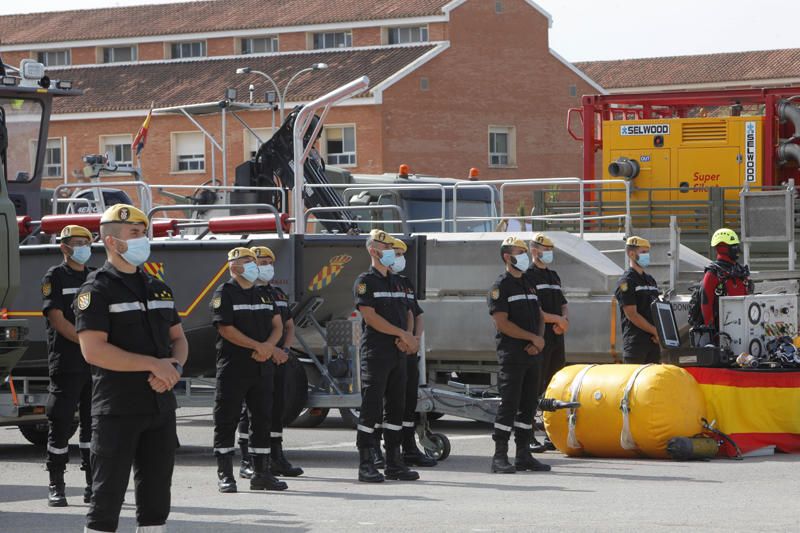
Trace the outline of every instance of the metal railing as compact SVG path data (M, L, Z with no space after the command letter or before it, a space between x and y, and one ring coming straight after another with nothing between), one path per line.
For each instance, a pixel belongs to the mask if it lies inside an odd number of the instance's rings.
M237 209L241 208L262 209L269 211L275 216L275 223L277 237L283 239L285 235L281 226L280 212L273 206L269 204L257 203L251 204L225 204L203 205L188 205L181 208L182 209L194 211L204 211L220 209ZM148 221L152 222L154 213L174 210L175 206L158 206L151 209L147 212ZM179 227L208 227L208 221L196 220L196 219L184 224L179 224ZM148 225L148 235L152 240L152 223ZM197 236L198 239L202 238L209 231L206 231Z
M347 211L363 211L386 210L395 210L398 214L400 220L381 220L380 223L397 223L401 224L403 235L410 235L407 218L404 211L401 206L387 204L381 205L358 206L332 207L316 207L305 210L306 215L318 213L325 213ZM342 222L341 220L335 219L321 219L315 216L316 222ZM358 220L353 222L358 224Z
M274 187L252 186L228 186L212 185L206 186L202 185L187 185L165 184L151 184L150 187L160 193L170 189L186 190L193 189L191 190L206 189L211 191L234 192L278 192L281 197L281 212L286 213L286 192L284 188L275 186ZM183 205L192 205L190 204L175 204L174 207L176 210L181 209Z
M103 188L114 187L129 187L134 186L141 189L140 196L143 211L146 212L152 207L152 192L150 184L140 181L110 181L99 183L65 183L57 185L53 191L53 197L51 201L53 206L52 215L57 214L59 191L67 189L78 189L93 190L95 194L95 198L89 202L98 202L102 213L106 208L103 193Z

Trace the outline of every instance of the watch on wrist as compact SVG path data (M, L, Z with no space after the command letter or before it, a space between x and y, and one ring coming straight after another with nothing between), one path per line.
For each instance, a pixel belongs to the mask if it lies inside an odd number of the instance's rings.
M181 375L183 374L183 366L179 363L175 362L173 363L172 363L177 372Z

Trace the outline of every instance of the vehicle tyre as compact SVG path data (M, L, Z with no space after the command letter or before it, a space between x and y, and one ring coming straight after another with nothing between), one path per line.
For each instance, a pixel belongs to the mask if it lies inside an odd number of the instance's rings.
M426 447L424 449L426 455L435 459L438 461L443 461L449 457L451 450L451 445L449 439L444 434L438 433L433 433L428 436L434 447L430 449Z
M360 413L359 409L351 408L341 408L339 409L341 417L347 426L353 429L356 429L358 424Z
M48 423L45 421L17 426L25 439L35 446L40 447L44 447L47 445L48 431ZM77 420L73 422L70 431L70 439L74 435L78 428L78 422Z
M319 426L327 417L329 413L329 409L321 408L305 408L301 412L294 420L291 424L292 427L311 428Z

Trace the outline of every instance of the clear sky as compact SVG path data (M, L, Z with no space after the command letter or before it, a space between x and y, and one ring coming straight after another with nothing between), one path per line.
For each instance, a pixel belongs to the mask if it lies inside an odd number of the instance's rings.
M538 4L553 15L554 22L550 35L550 46L567 59L574 61L740 51L800 47L800 0L537 0ZM18 3L11 0L1 0L0 14L71 9L80 9L152 3L167 3L163 0L30 0Z

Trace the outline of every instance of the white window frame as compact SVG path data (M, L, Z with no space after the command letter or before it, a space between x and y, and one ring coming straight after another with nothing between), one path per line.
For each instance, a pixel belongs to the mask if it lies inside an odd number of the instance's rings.
M265 53L275 53L279 51L279 35L263 35L261 36L244 37L239 40L239 53L242 55L247 55ZM252 51L252 42L257 40L268 40L274 44L274 49L261 52L256 52ZM251 51L247 52L244 51L245 43L249 41L250 43L250 47Z
M387 28L386 43L395 45L400 44L408 44L429 42L429 25L421 25L419 26L394 26ZM410 33L413 30L418 30L420 34L420 40L412 40ZM403 40L399 34L404 30L409 30L408 40ZM392 43L391 35L394 30L398 33L398 42ZM424 39L421 37L424 31Z
M72 64L71 59L71 49L54 49L52 50L46 50L38 51L36 55L37 61L43 64L47 67L68 66ZM55 64L50 62L46 60L48 54L61 54L61 53L65 54L65 62Z
M257 152L258 147L256 146L258 141L248 129L243 128L243 153L245 160L249 161L252 157L253 148L255 147ZM277 124L275 130L270 127L256 128L252 128L255 133L260 137L263 142L268 141L277 130L278 126Z
M65 155L66 141L64 137L49 137L47 140L47 146L45 152L41 174L42 179L52 179L63 180L65 176ZM56 166L55 164L48 164L48 151L55 148L50 146L51 143L58 143L58 148L60 151L59 161L57 165L59 173L55 175L48 175L48 168ZM36 149L38 142L34 140L31 153L35 159L36 154ZM35 161L32 163L31 168L35 168Z
M108 147L115 147L127 145L130 149L131 156L130 160L116 160L116 153L110 153L110 158L118 165L128 165L133 166L134 162L134 152L132 144L132 135L128 134L110 134L99 136L99 149L101 154L109 153ZM127 138L127 143L123 142L110 143L111 140L120 140L124 138Z
M191 41L179 41L166 43L169 47L169 57L172 59L181 59L203 57L208 57L208 49L206 40L193 40ZM190 55L184 56L182 50L183 45L188 45L199 44L201 45L201 55ZM181 51L180 55L174 55L174 46L179 46Z
M206 158L206 139L204 133L197 131L181 131L170 133L170 140L171 174L206 174L207 168L205 164ZM199 135L202 140L203 149L202 160L199 154L180 154L177 152L178 146L178 139L180 135L188 135L186 134ZM181 162L195 162L202 161L202 169L196 169L180 170L180 166ZM180 159L183 155L184 159Z
M311 44L313 49L318 50L333 49L348 48L352 47L352 30L343 30L341 31L314 32L311 37ZM323 42L323 46L318 48L316 45L316 39L318 35L323 41L327 41L328 37L335 41L335 34L343 34L345 38L344 46L335 46L337 45L328 46L327 43Z
M505 125L490 125L488 129L487 140L488 166L492 168L515 168L517 165L516 150L516 127ZM507 152L492 152L492 138L493 134L507 134ZM506 159L504 163L501 159L504 155Z
M138 47L135 43L130 45L119 45L100 47L99 52L98 63L105 64L128 62L134 62L138 61ZM113 57L115 49L130 49L131 59L121 60L117 60ZM106 50L109 50L111 61L106 61Z
M357 149L357 127L355 123L346 123L342 124L326 124L323 129L320 146L321 150L321 154L324 159L326 164L344 168L350 168L358 166ZM344 128L353 128L353 152L345 151L334 155L339 156L352 155L352 163L343 163L330 161L329 158L331 155L328 151L328 133L330 129L342 129L342 143L344 148Z

